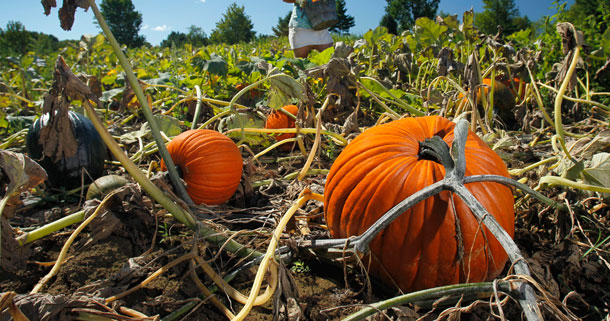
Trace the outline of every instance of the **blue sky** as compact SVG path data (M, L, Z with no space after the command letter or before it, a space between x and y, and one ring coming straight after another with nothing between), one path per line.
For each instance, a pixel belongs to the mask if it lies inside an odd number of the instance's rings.
M208 36L226 11L227 7L234 2L245 8L245 12L253 22L255 31L259 34L272 34L272 27L276 25L279 17L285 15L293 6L280 0L176 0L172 1L158 0L132 0L137 11L141 12L143 16L143 23L140 32L150 43L157 45L172 31L186 32L190 25L201 27ZM0 28L4 29L9 21L19 21L24 24L27 30L42 32L54 35L61 40L66 39L78 39L84 34L96 34L101 32L93 22L94 17L92 11L77 10L75 23L71 31L65 31L60 28L57 15L58 9L54 8L49 16L45 16L40 1L29 0L9 1L0 2ZM354 34L362 34L377 26L384 12L385 0L346 0L347 13L354 17L356 26L349 31ZM551 15L556 12L552 7L553 0L514 0L521 15L526 15L532 20L537 20L544 16ZM472 8L476 11L483 11L483 0L440 0L439 10L460 16L463 12ZM571 4L575 0L567 0ZM63 1L59 0L59 7ZM97 0L98 6L101 1Z

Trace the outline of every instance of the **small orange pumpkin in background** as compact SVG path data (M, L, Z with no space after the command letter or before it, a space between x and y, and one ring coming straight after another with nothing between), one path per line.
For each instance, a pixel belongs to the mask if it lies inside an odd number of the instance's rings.
M502 82L509 89L513 95L513 96L518 98L518 103L521 103L525 97L526 85L525 81L524 81L519 78L515 77L512 79L503 79Z
M503 110L512 110L515 106L515 98L514 91L508 87L506 83L499 80L494 81L494 89L493 93L494 99L494 107ZM477 105L482 108L482 94L487 98L489 97L489 90L492 86L490 78L484 78L481 84L477 93ZM458 102L463 103L467 103L467 100L461 92L458 96Z
M514 113L516 97L512 88L508 86L511 83L502 81L498 78L494 81L493 98L494 113L499 118L506 127L514 129L517 124ZM477 105L479 113L483 114L483 104L482 95L485 95L487 100L489 97L489 91L492 86L491 79L486 77L482 82L482 84L479 88L477 94ZM459 93L457 103L464 106L468 103L467 98L461 93Z
M241 153L235 143L228 137L216 131L204 129L187 130L174 138L167 146L168 151L175 165L180 167L186 186L187 192L195 204L218 205L228 201L236 191L241 179L243 164ZM166 164L161 160L161 169L166 170Z
M272 110L266 120L265 125L265 129L274 129L295 128L295 120L287 115L283 112L278 110ZM295 133L284 133L274 135L276 141L281 141L290 138L295 137ZM288 112L296 117L298 112L298 107L295 105L287 105L281 108ZM285 150L289 150L292 148L292 144L284 144L280 147Z
M324 214L332 238L345 238L361 234L391 208L410 195L442 179L446 171L439 162L419 157L419 143L434 136L440 136L450 147L453 141L455 124L447 119L437 116L406 118L370 128L355 138L340 154L334 162L327 177L324 195ZM371 256L369 272L392 287L396 284L404 293L438 286L469 282L479 282L494 278L501 272L507 260L507 254L493 235L474 215L461 199L446 190L419 203L407 210L377 235L369 245ZM465 186L512 237L514 230L514 202L511 189L501 184L492 182L469 183ZM469 131L465 149L466 165L466 176L485 174L509 176L507 169L501 158L473 133Z

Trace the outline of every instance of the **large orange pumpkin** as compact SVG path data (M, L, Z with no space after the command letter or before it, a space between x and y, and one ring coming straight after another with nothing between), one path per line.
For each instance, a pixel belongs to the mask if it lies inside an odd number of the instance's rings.
M444 118L435 116L402 119L370 128L356 138L342 151L333 164L327 177L324 196L325 217L332 238L345 238L361 234L389 209L417 191L442 179L446 171L439 162L418 157L418 143L434 136L440 136L450 147L454 138L454 123ZM370 244L371 258L369 272L391 286L395 284L403 291L407 292L444 285L471 282L479 282L496 277L502 270L507 259L507 255L495 237L480 223L461 199L446 190L419 203L405 212L375 237ZM484 182L465 185L481 203L512 237L514 230L513 194L509 188L499 183ZM509 176L505 165L498 155L473 133L469 131L466 146L466 176L485 174ZM458 224L461 235L461 247L459 241ZM460 257L460 246L464 254Z
M204 129L197 129L183 132L174 138L167 146L168 151L175 165L180 167L186 186L187 192L195 204L219 205L230 199L235 192L241 180L243 162L241 154L235 143L228 137L216 131ZM166 170L165 162L161 161L161 169Z
M287 115L283 112L278 110L272 110L272 111L267 118L265 124L265 128L270 129L274 129L295 128L295 120ZM295 133L286 133L274 135L276 141L281 141L290 138L295 137ZM295 116L297 115L298 111L298 107L295 105L287 105L281 108L286 111ZM292 144L283 144L281 148L290 150Z

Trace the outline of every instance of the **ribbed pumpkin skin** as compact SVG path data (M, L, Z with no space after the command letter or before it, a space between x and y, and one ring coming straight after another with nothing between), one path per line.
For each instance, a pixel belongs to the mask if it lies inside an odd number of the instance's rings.
M333 238L343 238L361 234L389 209L413 193L444 178L444 166L437 162L418 158L418 142L437 135L451 146L454 136L454 123L442 117L429 116L402 119L368 129L351 142L341 153L334 162L327 177L324 196L325 218ZM372 258L369 272L392 287L395 281L402 291L409 292L443 285L482 281L496 277L501 271L507 259L506 253L486 227L483 234L475 217L457 195L453 195L455 214L449 201L450 193L445 191L419 203L397 218L370 243ZM466 186L512 237L514 230L513 194L509 188L497 183L469 183ZM498 155L473 133L469 132L466 147L466 176L485 174L509 176L506 167ZM458 261L458 247L455 216L458 216L463 240L464 257Z
M265 128L272 129L295 128L295 120L291 118L283 112L277 110L273 110L267 118L265 124ZM298 107L294 105L287 105L281 108L295 116L296 116L298 112ZM285 133L283 134L279 134L275 136L276 141L281 141L285 139L295 137L295 134L291 133ZM290 146L288 145L282 145L285 146Z
M216 131L204 129L197 129L183 132L174 138L167 146L168 151L175 165L181 168L186 186L187 192L195 204L218 205L229 200L235 192L240 182L242 174L242 156L235 143L228 137ZM162 160L161 169L166 171L166 166Z

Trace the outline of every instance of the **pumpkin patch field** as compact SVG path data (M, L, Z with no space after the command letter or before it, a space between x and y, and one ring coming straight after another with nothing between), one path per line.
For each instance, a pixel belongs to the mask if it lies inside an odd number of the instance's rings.
M296 59L285 36L236 45L121 48L112 45L108 35L84 36L79 43L43 57L34 51L22 56L5 58L0 66L0 175L1 191L0 314L2 320L535 320L610 320L610 34L584 36L576 27L554 15L536 36L519 33L502 37L479 33L473 25L472 10L459 17L419 18L414 29L395 36L382 27L358 36L336 36L334 47Z

